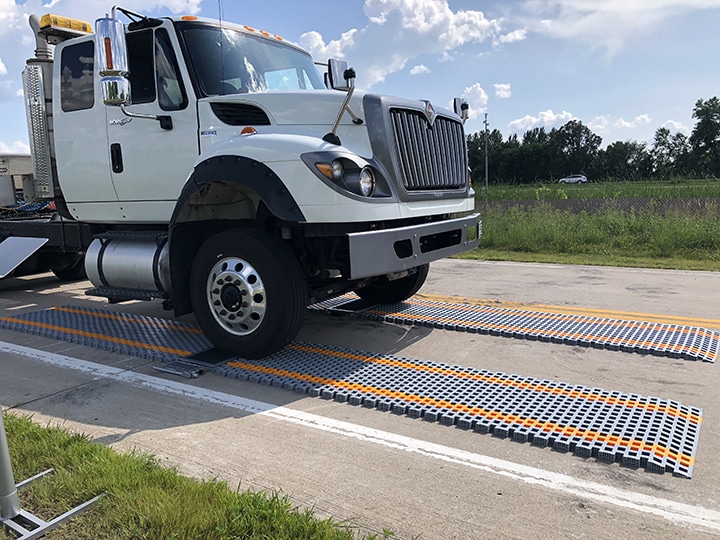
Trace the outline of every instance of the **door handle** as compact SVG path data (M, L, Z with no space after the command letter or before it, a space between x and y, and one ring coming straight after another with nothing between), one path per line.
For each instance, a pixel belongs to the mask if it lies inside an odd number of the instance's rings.
M124 169L123 164L122 151L120 143L112 143L110 147L111 163L112 171L115 173L122 173Z

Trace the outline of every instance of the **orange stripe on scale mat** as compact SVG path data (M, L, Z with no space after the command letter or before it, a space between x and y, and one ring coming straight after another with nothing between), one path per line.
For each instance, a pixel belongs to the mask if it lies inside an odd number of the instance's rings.
M660 356L714 362L720 348L720 333L704 328L684 325L617 319L602 317L524 310L491 306L440 302L413 298L401 303L381 305L370 304L354 295L350 294L313 305L310 309L331 313L347 315L371 320L506 337Z
M675 401L447 364L306 343L295 342L276 354L260 360L231 359L205 368L215 374L282 388L294 392L425 420L561 451L658 473L667 472L689 479L693 472L703 411ZM0 327L165 362L184 361L207 353L213 348L196 326L157 318L68 306L0 318Z

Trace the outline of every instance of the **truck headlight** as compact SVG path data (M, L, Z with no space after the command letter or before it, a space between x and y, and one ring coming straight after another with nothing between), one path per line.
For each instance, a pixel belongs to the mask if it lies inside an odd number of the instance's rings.
M342 182L346 188L351 192L364 197L371 197L374 193L376 185L375 175L372 169L368 165L364 167L344 170L342 178Z
M344 172L344 168L341 159L337 159L332 162L330 170L333 179L337 181L338 180L342 180Z
M318 170L336 182L343 185L350 191L358 195L366 197L371 197L375 190L376 184L375 175L371 167L367 166L360 167L343 159L335 159L330 164L324 163L318 163L315 165Z
M359 185L360 191L362 195L368 197L372 195L375 189L376 182L375 181L375 176L371 168L366 166L360 171L359 180Z
M304 162L309 167L322 179L336 190L356 197L378 199L387 199L392 197L392 192L384 175L383 170L374 164L351 154L343 155L338 152L317 152L300 155Z

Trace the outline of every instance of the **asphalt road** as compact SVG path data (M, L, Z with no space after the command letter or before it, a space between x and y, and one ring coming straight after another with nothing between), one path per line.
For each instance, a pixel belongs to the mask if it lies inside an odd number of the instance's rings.
M410 418L293 393L285 390L206 374L197 379L185 379L153 370L153 362L0 329L0 403L44 423L50 421L88 434L98 441L122 450L137 449L155 454L162 462L194 477L226 479L231 486L282 492L319 515L350 521L364 532L394 531L397 538L453 539L492 538L706 538L720 535L720 411L718 366L714 364L335 317L308 312L299 340L483 369L674 400L703 409L703 420L692 480L634 469ZM717 329L720 325L720 274L708 273L446 260L434 264L421 294L434 299L481 299L501 305L537 305L620 318L630 313L642 320L664 320ZM168 318L158 302L111 305L83 295L88 283L61 284L51 274L0 281L0 306L5 316L67 304Z

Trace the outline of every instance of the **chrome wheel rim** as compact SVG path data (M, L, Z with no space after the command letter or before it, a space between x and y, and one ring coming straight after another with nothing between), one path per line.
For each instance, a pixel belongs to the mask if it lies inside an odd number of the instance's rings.
M208 277L207 284L207 299L214 318L225 331L236 336L245 336L254 332L263 322L266 311L266 298L265 287L259 274L255 268L245 260L237 257L227 257L218 261L213 267Z

